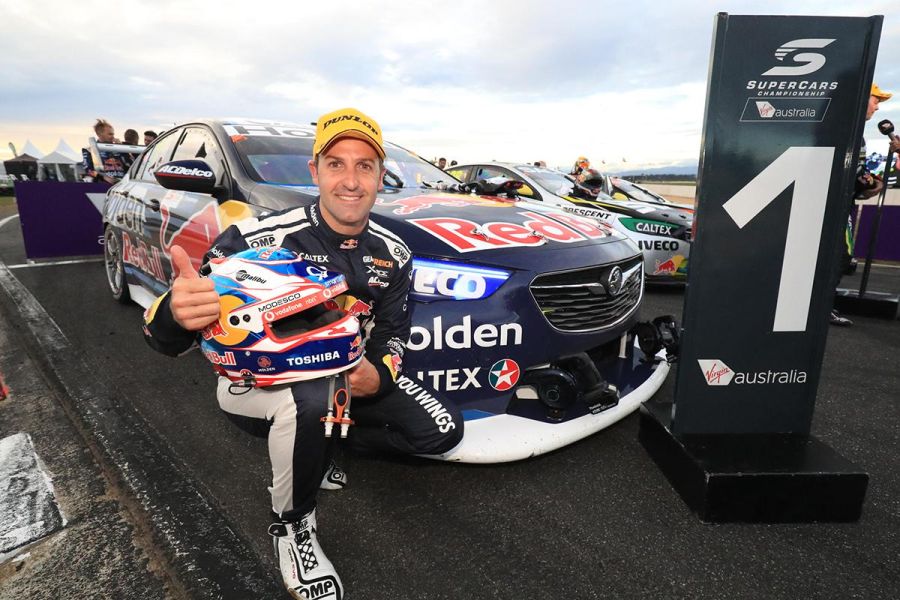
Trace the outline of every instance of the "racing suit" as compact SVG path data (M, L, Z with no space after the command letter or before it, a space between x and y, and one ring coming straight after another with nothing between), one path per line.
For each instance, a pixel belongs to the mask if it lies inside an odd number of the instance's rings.
M411 326L407 300L412 267L410 250L395 234L371 221L356 237L334 232L322 217L318 203L241 221L223 231L204 257L203 275L211 258L228 256L247 248L279 246L295 251L308 262L345 276L350 290L336 301L359 319L366 337L364 354L380 375L379 391L371 398L354 398L350 413L356 424L350 428L349 441L352 447L366 451L436 454L448 451L462 439L462 419L457 408L447 405L447 415L438 420L408 393L395 388ZM229 379L219 376L217 395L220 407L233 422L250 433L267 437L273 472L272 495L273 511L286 521L297 518L313 510L320 481L329 463L333 446L325 436L320 418L326 415L329 391L327 378L263 388L248 388L234 385ZM185 331L173 319L168 291L145 313L145 337L153 349L174 357L190 349L198 340L198 332ZM336 389L346 387L345 373L338 375Z

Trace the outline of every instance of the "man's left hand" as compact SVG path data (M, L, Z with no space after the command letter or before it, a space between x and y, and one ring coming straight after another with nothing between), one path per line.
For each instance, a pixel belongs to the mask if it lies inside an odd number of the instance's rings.
M351 389L351 393L353 397L371 396L378 392L380 384L380 377L378 372L372 363L367 358L363 357L359 364L348 372L348 378Z

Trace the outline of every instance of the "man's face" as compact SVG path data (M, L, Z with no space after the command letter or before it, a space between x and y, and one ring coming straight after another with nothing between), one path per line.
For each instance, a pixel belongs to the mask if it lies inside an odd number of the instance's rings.
M374 204L377 192L381 187L384 171L381 167L378 155L373 147L364 141L352 138L343 138L334 143L320 155L318 162L311 160L308 164L313 180L319 187L322 216L335 232L350 235L358 234L365 228L371 208Z
M98 141L102 143L114 143L115 137L114 132L114 128L111 126L106 126L101 128L100 132L98 135Z
M441 158L440 160L439 158L438 165L437 165L440 169L444 169L445 168L447 163L446 160L446 159Z
M871 119L874 114L879 108L878 106L880 102L879 98L870 95L868 104L867 108L866 119L867 120Z
M148 145L153 142L156 138L153 136L147 135L145 134L143 138L143 143L145 146Z

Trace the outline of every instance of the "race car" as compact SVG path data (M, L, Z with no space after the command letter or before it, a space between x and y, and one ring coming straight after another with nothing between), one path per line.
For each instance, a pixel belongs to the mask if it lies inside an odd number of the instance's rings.
M471 462L503 462L545 453L585 437L630 414L660 386L668 370L666 351L644 345L634 333L643 294L643 262L636 244L604 224L530 202L503 197L441 192L436 188L459 189L459 182L408 150L387 143L384 184L370 218L404 240L414 255L411 288L412 329L397 389L438 412L445 402L457 405L466 421L463 442L441 459ZM186 250L196 268L218 233L239 219L315 202L318 194L306 166L311 157L315 129L288 123L231 119L185 123L167 132L150 145L119 183L109 189L104 205L106 273L112 295L123 302L130 299L145 307L169 287L173 277L169 251L176 243ZM304 256L326 269L328 256Z
M605 178L605 186L618 182L612 191L621 197L612 197L601 189L592 195L578 194L577 184L572 177L556 170L524 164L491 162L453 166L448 173L465 182L476 182L501 177L525 183L518 191L520 197L575 214L604 221L633 240L643 252L645 277L652 282L686 282L692 235L693 211L673 204L659 201L657 195L638 196L643 189L618 178ZM625 198L625 189L633 195Z

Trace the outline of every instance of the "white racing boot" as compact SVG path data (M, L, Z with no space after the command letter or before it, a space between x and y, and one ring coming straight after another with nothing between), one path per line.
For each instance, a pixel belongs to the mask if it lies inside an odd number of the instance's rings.
M344 596L342 583L331 562L326 556L317 539L317 530L315 509L297 521L273 523L269 528L269 534L273 536L274 547L285 586L294 598L301 600L342 600Z
M348 481L347 474L333 461L331 461L320 484L320 489L333 491L340 490L347 485Z

